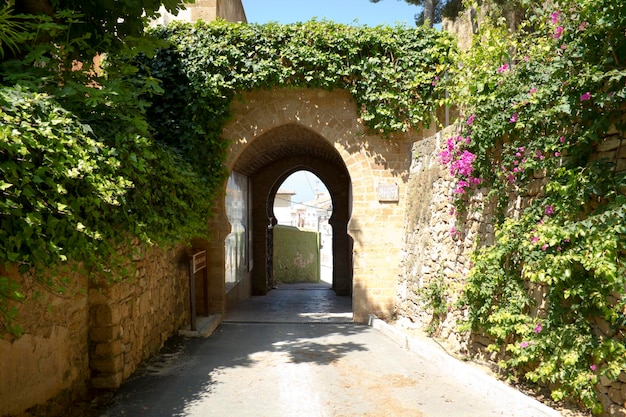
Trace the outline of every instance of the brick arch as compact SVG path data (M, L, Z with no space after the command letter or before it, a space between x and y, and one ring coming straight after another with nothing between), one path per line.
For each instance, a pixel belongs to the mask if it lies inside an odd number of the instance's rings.
M368 130L359 118L356 105L350 94L342 90L328 91L301 89L274 89L243 93L231 106L232 120L223 131L223 137L232 143L225 164L229 171L236 171L249 177L252 185L253 249L254 264L248 280L226 294L224 283L224 237L230 232L223 201L217 201L215 216L211 224L212 239L197 245L207 248L211 255L211 301L214 312L224 312L227 306L250 295L267 292L267 278L265 268L268 218L268 207L275 191L289 174L301 169L312 171L327 185L339 214L333 220L333 235L338 234L338 264L334 266L334 284L338 292L353 295L354 321L365 322L371 313L386 318L393 314L395 294L400 269L402 236L404 217L404 192L411 160L411 144L421 137L414 132L384 139ZM379 201L378 190L390 185L397 187L400 198L394 202Z

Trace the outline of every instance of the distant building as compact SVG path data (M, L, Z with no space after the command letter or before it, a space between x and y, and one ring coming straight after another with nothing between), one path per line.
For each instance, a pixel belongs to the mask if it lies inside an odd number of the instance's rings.
M173 21L195 22L201 20L208 22L215 20L218 18L233 22L247 22L247 20L241 0L195 0L195 3L187 3L185 9L180 11L177 15L173 15L167 12L162 5L160 11L161 17L152 22L150 26L159 25L166 25Z
M292 209L291 205L292 205L291 197L297 193L293 191L281 188L277 191L273 206L274 214L276 217L277 223L283 225L292 225L292 214L291 216Z
M326 192L321 192L317 191L315 199L295 206L296 222L294 225L308 230L312 230L320 232L324 231L328 225L328 220L332 212L332 201L330 195Z

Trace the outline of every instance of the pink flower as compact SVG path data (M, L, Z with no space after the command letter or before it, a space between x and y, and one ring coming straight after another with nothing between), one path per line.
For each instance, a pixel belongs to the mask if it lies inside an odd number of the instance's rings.
M548 247L547 243L546 245L545 243L544 245L542 245L541 249L543 250L541 251L546 251Z
M586 27L588 24L588 23L584 21L579 24L578 29L579 31L583 31Z
M557 26L553 35L554 40L555 39L559 39L562 36L564 29L562 26Z
M553 24L557 24L560 20L560 11L556 11L551 14L551 23Z
M591 99L591 95L590 92L586 92L580 96L580 101L586 101Z
M552 205L548 205L546 206L544 211L546 215L553 215L554 213L554 207Z
M525 62L529 62L530 60L530 58L527 54L525 57L524 55L524 60Z
M451 228L449 232L450 236L450 237L454 237L455 236L457 232L454 226L452 227Z
M517 121L518 117L518 113L515 113L511 116L510 121L511 123L515 123Z
M536 236L533 236L531 240L532 243L537 243L539 240L540 239Z
M525 150L525 148L524 147L520 147L519 146L518 151L523 153Z
M565 137L563 136L562 135L559 139L560 142L563 143L565 142Z
M536 151L536 156L539 160L543 160L544 158L544 157L541 151L539 150Z
M535 88L531 88L531 91L530 89L529 94L531 94L531 95L536 93L538 90Z
M542 327L541 323L538 323L534 329L534 333L536 333L536 334L541 332L542 331Z
M557 151L554 153L555 157L559 157L561 155L560 152Z
M505 63L500 67L497 70L498 73L502 73L506 72L509 68L509 65Z
M595 364L592 364L590 367L590 368L592 371L596 371L597 367Z
M526 341L520 343L520 348L522 348L523 349L528 347L529 346L529 342L524 342Z
M472 114L467 120L466 124L469 126L472 125L473 121L475 120L476 116L475 114Z
M455 194L465 194L466 190L464 189L469 186L469 183L467 181L463 180L459 180L457 187L454 191Z

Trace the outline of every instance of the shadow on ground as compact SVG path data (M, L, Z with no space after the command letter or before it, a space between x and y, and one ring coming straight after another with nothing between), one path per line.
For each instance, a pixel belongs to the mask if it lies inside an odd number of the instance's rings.
M170 339L159 356L149 362L119 389L106 410L93 414L102 417L135 416L166 417L191 415L195 405L206 402L220 384L227 384L233 395L237 395L238 387L243 391L252 381L232 375L233 368L258 368L261 373L289 364L312 363L319 366L331 365L349 353L366 350L365 345L349 341L336 341L367 330L366 326L347 324L256 324L228 323L220 326L209 339L186 339L177 337ZM254 373L245 373L248 378L255 378Z

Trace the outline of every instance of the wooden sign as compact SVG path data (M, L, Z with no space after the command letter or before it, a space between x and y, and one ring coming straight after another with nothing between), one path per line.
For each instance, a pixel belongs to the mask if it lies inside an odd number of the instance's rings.
M193 273L195 273L207 267L207 262L206 251L200 251L202 252L195 253L193 256Z

